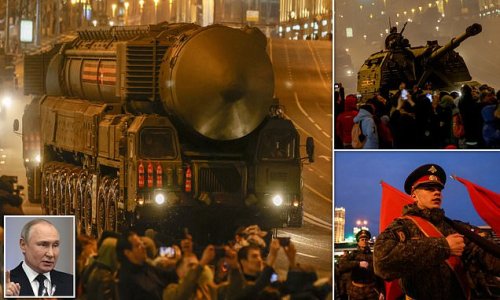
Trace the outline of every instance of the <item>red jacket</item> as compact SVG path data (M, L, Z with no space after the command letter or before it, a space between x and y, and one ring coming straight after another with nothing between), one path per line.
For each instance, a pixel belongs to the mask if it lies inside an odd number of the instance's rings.
M345 146L351 144L351 131L354 124L353 119L356 116L358 112L356 108L357 100L356 95L348 95L345 100L344 111L337 116L335 128L337 134L341 139L344 145Z

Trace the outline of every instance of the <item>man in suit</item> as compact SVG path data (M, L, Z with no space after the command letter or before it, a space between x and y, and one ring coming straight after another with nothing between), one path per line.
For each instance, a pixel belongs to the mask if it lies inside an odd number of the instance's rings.
M34 219L24 225L21 232L20 245L21 250L24 256L24 260L14 269L7 273L5 294L8 296L74 296L74 284L73 275L66 273L54 270L59 256L60 247L59 249L60 240L59 233L56 227L51 223L44 219Z

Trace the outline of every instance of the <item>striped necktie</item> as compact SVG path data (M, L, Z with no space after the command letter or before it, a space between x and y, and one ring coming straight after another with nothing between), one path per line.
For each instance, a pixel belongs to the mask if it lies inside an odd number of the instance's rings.
M44 283L45 279L48 279L42 274L38 274L38 276L34 279L37 280L39 282L38 295L39 296L43 296L43 294L45 287Z

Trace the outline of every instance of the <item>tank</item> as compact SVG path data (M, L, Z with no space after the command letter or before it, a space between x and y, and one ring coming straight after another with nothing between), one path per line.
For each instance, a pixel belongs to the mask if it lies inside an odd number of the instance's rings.
M358 73L358 92L365 97L370 97L377 93L386 94L392 90L397 90L401 82L405 82L409 86L417 85L422 88L427 82L431 82L434 89L456 89L457 83L472 80L463 58L454 50L465 40L480 33L483 29L480 24L475 23L470 26L460 35L453 38L443 46L439 45L437 41L428 41L425 46L412 47L409 42L403 35L406 24L399 33L396 27L392 27L390 32L385 41L385 49L371 55L363 64Z
M132 226L153 227L179 233L187 227L193 235L231 238L236 227L253 224L269 229L284 226L301 226L303 213L301 174L303 161L300 152L300 137L293 123L280 115L279 100L273 99L274 77L272 66L266 51L267 40L260 30L249 27L238 29L217 25L204 27L183 23L162 23L148 26L97 28L80 31L72 41L56 45L48 51L26 57L25 94L37 95L25 111L23 122L23 135L30 136L35 132L38 137L23 140L40 141L40 162L32 160L26 165L31 194L40 201L44 212L48 214L76 214L79 231L90 234ZM312 162L313 140L308 139L308 156Z

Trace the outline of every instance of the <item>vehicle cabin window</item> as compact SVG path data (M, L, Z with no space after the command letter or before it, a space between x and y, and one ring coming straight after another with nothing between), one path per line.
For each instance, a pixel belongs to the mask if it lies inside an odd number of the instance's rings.
M286 160L293 159L295 155L294 151L295 147L295 137L293 133L287 130L269 130L264 133L261 140L260 149L260 158L263 160Z
M139 154L141 158L162 159L174 158L176 153L175 148L174 142L174 138L173 134L171 130L166 128L146 128L141 131L140 136L140 152Z

